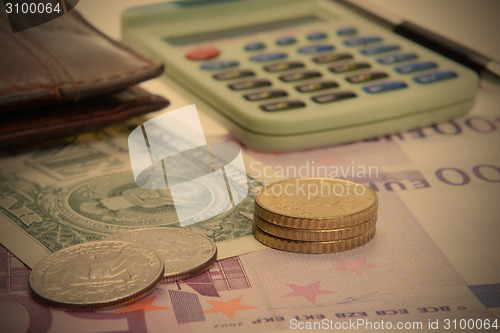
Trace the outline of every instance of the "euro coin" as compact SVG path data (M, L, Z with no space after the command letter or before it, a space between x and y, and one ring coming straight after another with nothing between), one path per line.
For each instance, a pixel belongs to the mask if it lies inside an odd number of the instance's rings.
M257 240L263 244L272 248L284 251L309 254L321 254L345 251L353 249L368 243L373 237L375 233L375 227L368 231L368 232L352 238L332 241L300 241L277 237L262 231L261 229L254 225L254 235Z
M329 178L297 178L280 181L269 185L256 196L254 214L259 216L263 219L285 227L304 229L331 229L344 228L365 222L375 216L378 208L378 201L375 192L368 187L351 181Z
M88 310L99 309L121 305L133 301L153 290L163 277L164 266L162 261L154 251L136 244L119 241L101 241L78 244L58 251L48 256L35 266L29 276L29 285L35 296L48 304L75 310Z
M108 237L107 240L117 240L133 242L149 248L155 251L163 261L165 266L163 282L170 282L188 278L199 274L211 267L217 258L217 248L214 242L213 242L205 236L187 229L159 227L157 228L141 229L117 233Z
M355 237L365 233L372 229L376 223L376 216L365 222L349 227L333 229L328 229L324 230L320 229L301 229L286 227L275 224L270 221L265 221L256 214L254 217L254 223L258 228L267 233L274 236L293 240L306 241L331 241L345 239Z

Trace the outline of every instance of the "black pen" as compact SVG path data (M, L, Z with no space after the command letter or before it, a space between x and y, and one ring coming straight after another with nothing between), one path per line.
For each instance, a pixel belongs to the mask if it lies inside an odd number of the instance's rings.
M372 6L365 1L347 0L334 0L340 3L366 14L379 20L390 27L392 31L415 42L428 48L470 68L480 74L486 72L488 72L500 78L500 63L467 47L446 38L438 34L413 23L409 22L386 11Z

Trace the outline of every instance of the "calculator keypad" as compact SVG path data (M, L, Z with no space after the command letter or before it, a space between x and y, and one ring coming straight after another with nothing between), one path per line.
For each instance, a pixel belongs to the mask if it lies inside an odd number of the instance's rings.
M320 52L330 51L334 49L334 47L333 45L325 44L320 44L318 45L313 45L302 47L298 49L298 53L303 54L319 53Z
M343 73L352 71L362 69L370 68L372 66L367 62L351 62L342 64L337 65L329 66L329 70L335 73Z
M245 77L254 76L255 74L253 71L244 69L234 69L236 70L231 70L217 73L213 74L212 77L217 80L227 80Z
M439 72L427 74L420 75L413 78L414 81L421 84L426 84L434 82L453 78L457 77L456 73L452 71L442 71L444 72Z
M265 48L265 44L261 42L252 42L247 44L246 44L244 48L247 51L253 51L260 50Z
M280 111L298 108L305 107L305 103L299 100L285 100L287 101L273 102L260 105L262 109L269 112Z
M257 62L265 62L280 59L286 58L288 56L287 53L283 52L270 52L268 53L263 53L250 57L250 61Z
M393 77L399 75L408 75L411 80L418 84L426 84L456 77L456 73L451 71L428 72L438 67L436 63L427 59L420 60L419 54L404 49L396 43L387 43L382 37L374 35L360 35L356 27L344 26L330 32L317 30L308 32L301 36L295 35L281 35L270 40L246 42L243 46L244 51L248 53L248 62L253 63L263 63L258 67L226 69L239 66L238 61L227 59L202 63L201 68L205 70L224 69L211 75L217 81L230 81L227 85L229 89L236 91L246 91L240 96L250 102L277 100L257 105L262 111L271 112L304 108L308 100L318 104L323 104L356 98L361 94L371 95L408 88L408 83ZM269 78L261 77L258 72L268 74ZM281 80L285 87L276 87ZM302 98L294 99L298 92ZM240 80L248 77L256 77L249 80ZM337 38L337 42L329 42L333 38ZM420 75L411 74L423 71ZM266 48L266 52L258 51ZM316 42L324 39L323 43Z
M280 97L288 96L288 94L285 90L279 89L274 89L272 90L263 91L248 93L243 95L244 98L250 101L258 101L263 100Z
M351 59L353 58L352 54L348 53L335 53L337 54L332 54L320 55L316 56L312 59L315 63L320 64L335 62L344 60Z
M346 80L351 83L361 83L389 77L387 73L378 71L379 72L373 72L358 74L351 75L346 77Z
M394 69L397 72L403 74L413 73L414 72L429 69L438 67L437 66L437 64L433 62L428 61L426 62L422 62L399 66Z
M309 83L307 83L295 86L295 89L300 92L304 93L309 92L323 90L333 88L335 88L339 86L337 82L327 80L329 81L324 81Z
M255 80L243 81L237 82L229 84L228 86L230 89L238 91L239 90L243 90L262 87L268 86L272 85L270 81L265 79L253 79Z
M297 42L296 38L289 36L283 36L285 37L281 37L277 39L276 40L276 45L289 45L293 44Z
M375 84L363 87L363 90L371 94L375 94L393 90L405 88L407 87L407 84L402 81L394 81L390 82L387 82Z
M319 72L314 70L310 70L308 71L299 72L281 75L279 76L280 80L284 81L285 82L293 82L307 79L320 77L323 75Z
M324 94L319 95L311 97L311 99L315 102L320 104L334 102L347 99L356 97L356 93L349 91L341 91L339 92L335 92Z
M270 64L263 67L264 70L271 73L276 72L280 72L291 69L300 68L304 67L304 63L297 61L289 61L287 62L283 62Z
M400 47L398 45L390 44L388 45L380 45L368 47L365 48L360 50L360 53L364 55L372 55L393 51L399 50Z

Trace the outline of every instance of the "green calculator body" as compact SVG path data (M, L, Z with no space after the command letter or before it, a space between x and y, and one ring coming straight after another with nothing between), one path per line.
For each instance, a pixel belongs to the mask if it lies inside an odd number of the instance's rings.
M123 15L123 36L125 41L165 62L167 80L190 98L189 102L200 103L241 142L248 147L264 151L289 151L349 142L424 126L464 114L472 107L479 78L473 71L417 44L397 35L384 26L354 12L337 3L326 0L241 0L237 1L188 1L177 3L166 3L127 10Z

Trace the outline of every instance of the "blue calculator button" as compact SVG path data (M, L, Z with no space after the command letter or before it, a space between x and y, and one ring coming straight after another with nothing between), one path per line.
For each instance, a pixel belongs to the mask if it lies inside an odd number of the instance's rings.
M397 45L391 45L393 44L389 45L381 45L370 47L365 48L361 50L360 51L361 54L366 55L374 55L386 52L398 50L401 48Z
M452 71L442 71L444 72L439 72L417 76L413 78L414 81L421 84L426 84L439 81L453 78L458 77L456 73Z
M307 35L307 37L308 40L316 40L323 39L327 37L326 33L322 32L314 32Z
M310 98L315 102L320 104L334 102L347 99L356 97L357 96L354 92L348 91L342 91L338 92L334 92L325 94L317 95Z
M269 90L257 92L248 93L242 96L249 101L254 101L265 100L280 97L288 96L287 92L283 90L279 89L275 89L273 90Z
M238 66L240 64L236 61L232 60L221 60L223 61L218 61L206 63L202 64L200 68L204 70L211 70L227 68L234 67Z
M304 93L316 91L323 90L331 88L335 88L339 86L337 82L328 80L324 81L322 81L310 83L307 83L295 86L295 89L300 92Z
M329 66L329 70L335 73L341 73L362 69L369 68L371 67L369 63L365 62L351 62L342 64L335 65Z
M437 67L436 63L427 61L428 62L422 62L405 65L399 66L395 68L394 68L396 72L403 74L412 73L417 71L429 69Z
M255 88L269 86L271 85L271 82L267 80L263 79L257 79L253 80L245 81L241 82L237 82L229 84L228 87L233 90L242 90Z
M344 45L349 46L356 46L363 45L371 43L383 41L380 37L374 36L365 36L363 37L355 37L348 39L344 41Z
M298 52L302 54L306 54L323 52L333 50L334 48L334 46L329 44L322 44L318 45L314 45L302 47L298 49Z
M384 56L377 59L377 60L380 64L387 65L405 61L413 59L416 59L418 56L414 53L399 53L397 54Z
M313 61L318 64L329 63L343 60L352 59L353 57L351 54L347 53L337 53L333 54L325 54L317 56L313 58Z
M393 81L391 82L387 82L375 84L363 87L363 90L368 93L374 94L393 90L405 88L407 87L406 83L405 83L401 81Z
M368 72L370 73L357 74L346 77L346 80L351 83L361 83L375 80L385 78L389 77L388 76L385 72Z
M281 52L271 52L267 53L264 53L252 56L250 59L251 61L256 62L263 62L280 59L285 58L287 57L287 53Z
M342 27L337 30L337 34L340 36L344 36L351 35L357 33L357 29L353 27L349 26L345 26L347 27Z
M276 44L279 45L288 45L296 43L296 39L294 37L288 36L283 36L285 37L281 37L276 40Z
M233 70L232 70L216 73L212 75L213 78L217 80L227 80L239 78L243 77L254 76L255 74L253 71L244 69L235 69Z
M279 72L291 69L304 67L304 63L297 61L289 61L285 62L273 63L263 67L265 71L270 72Z
M272 112L276 111L280 111L298 108L307 106L305 104L305 103L299 100L284 100L286 101L268 103L266 104L262 104L260 107L265 111Z
M252 42L247 44L246 44L244 48L247 51L251 51L260 50L265 48L265 44L261 42Z
M306 71L300 72L281 75L279 78L283 81L286 82L291 82L308 79L313 78L320 77L322 76L320 72L312 70L308 70L310 71Z

